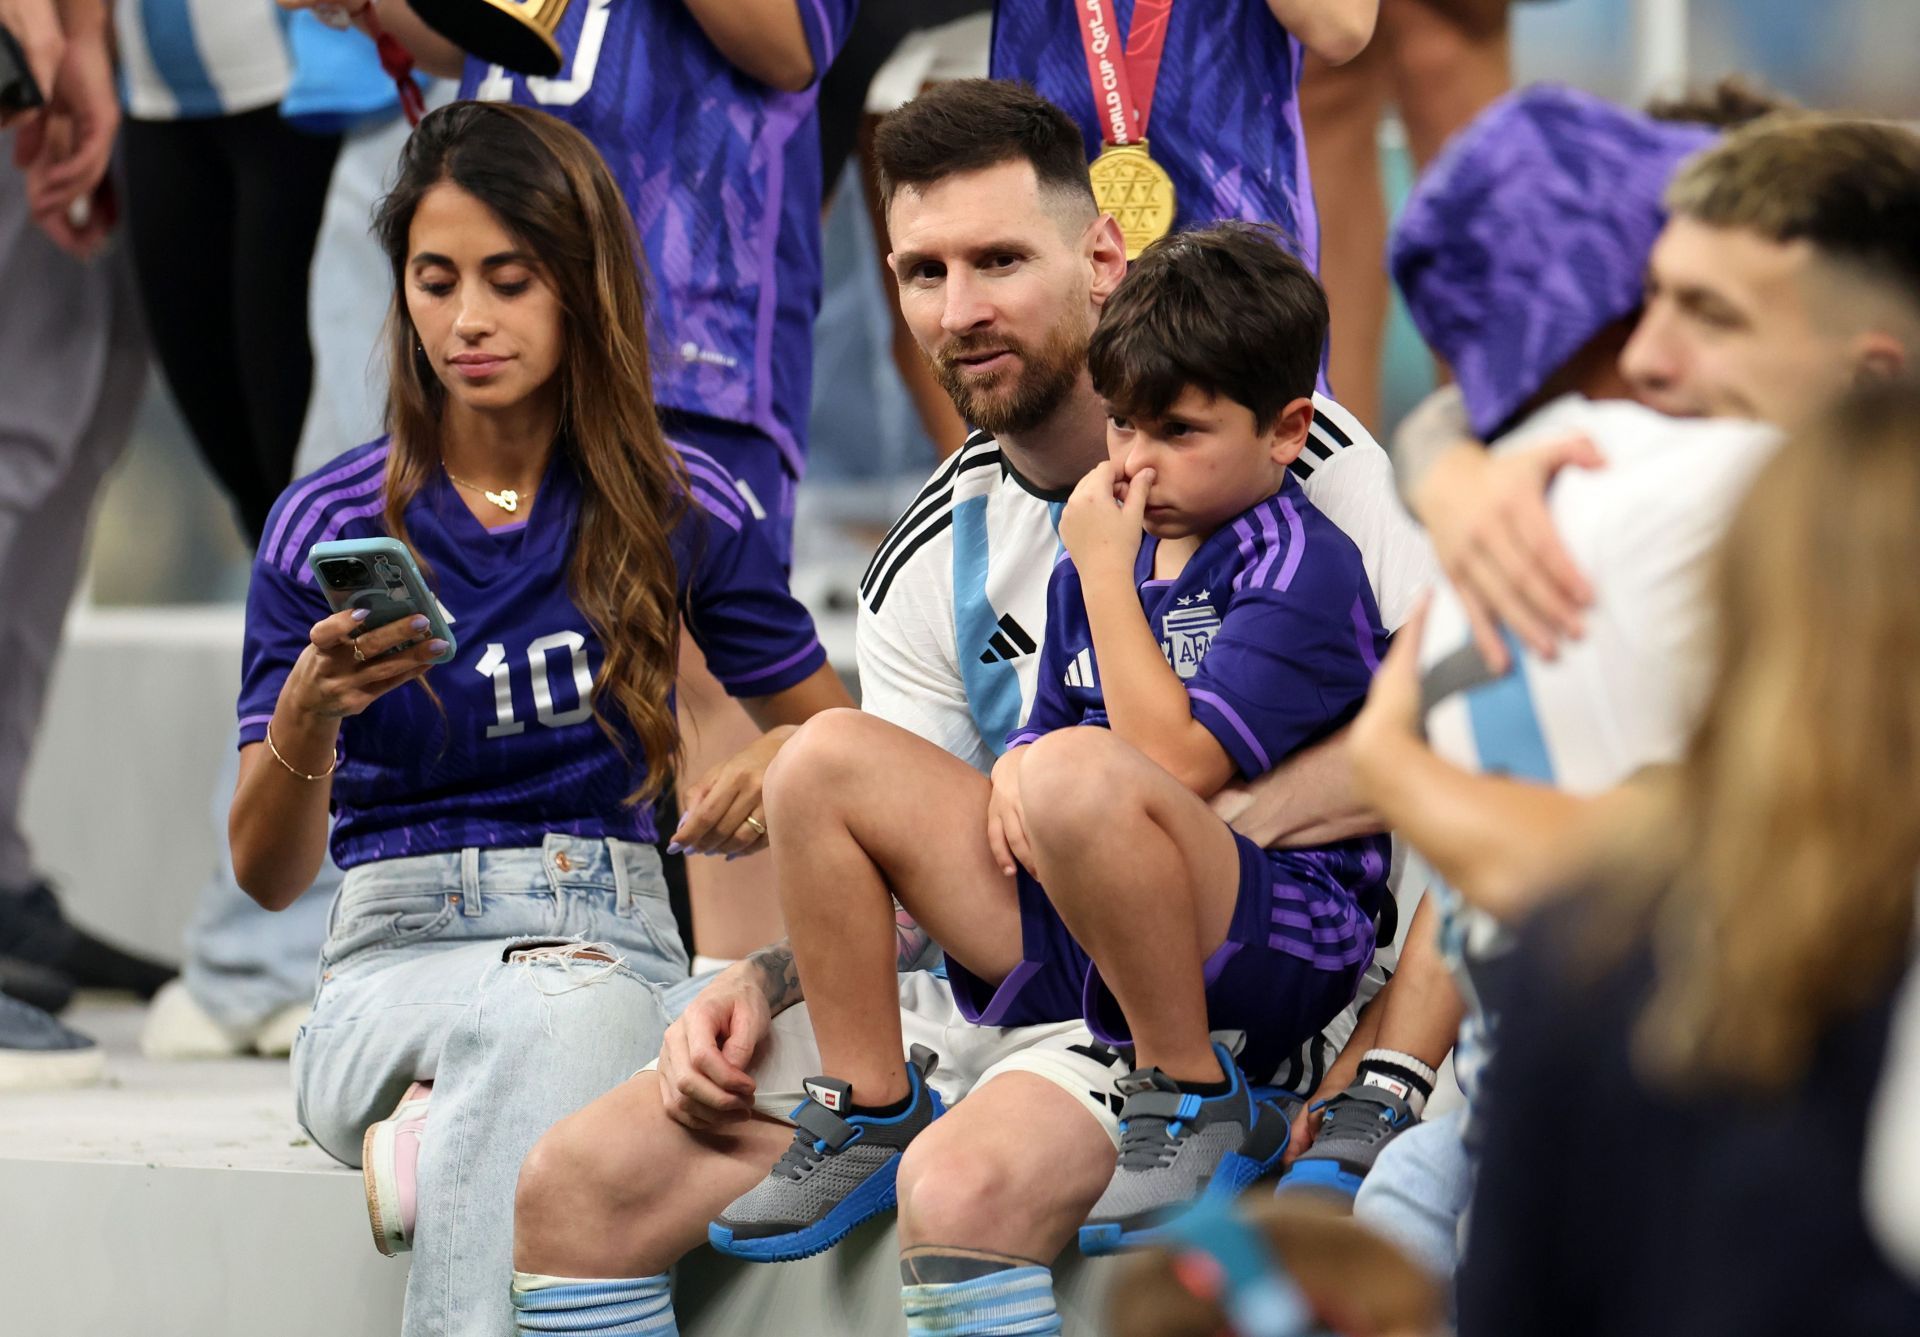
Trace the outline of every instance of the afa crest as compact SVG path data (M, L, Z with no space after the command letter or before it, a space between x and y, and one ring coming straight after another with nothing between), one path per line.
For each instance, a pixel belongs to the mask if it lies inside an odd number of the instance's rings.
M1198 603L1191 606L1178 608L1163 615L1161 644L1168 661L1182 680L1190 679L1197 673L1221 624L1221 616L1207 603Z

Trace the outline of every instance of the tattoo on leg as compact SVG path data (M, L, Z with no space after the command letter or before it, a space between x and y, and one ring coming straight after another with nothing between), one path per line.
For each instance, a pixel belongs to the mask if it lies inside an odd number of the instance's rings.
M1045 1263L1021 1256L950 1245L914 1245L902 1251L900 1266L903 1285L952 1284L975 1280L998 1272L1027 1267L1046 1267Z

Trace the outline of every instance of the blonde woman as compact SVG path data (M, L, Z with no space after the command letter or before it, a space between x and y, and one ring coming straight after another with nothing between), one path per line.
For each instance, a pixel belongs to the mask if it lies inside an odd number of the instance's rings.
M1501 1047L1484 1085L1481 1165L1459 1295L1462 1334L1664 1334L1909 1334L1920 1330L1920 1290L1894 1273L1869 1235L1861 1198L1868 1115L1884 1067L1894 995L1911 966L1920 842L1920 604L1911 585L1920 554L1920 391L1888 386L1852 397L1782 449L1742 503L1710 579L1717 647L1708 703L1687 751L1672 771L1645 781L1584 895L1545 914L1493 990L1502 1001Z

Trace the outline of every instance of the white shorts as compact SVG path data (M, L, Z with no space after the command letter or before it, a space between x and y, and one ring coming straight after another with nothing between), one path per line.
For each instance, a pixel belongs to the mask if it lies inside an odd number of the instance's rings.
M1117 1112L1121 1099L1114 1082L1131 1069L1119 1053L1097 1042L1082 1020L1013 1028L983 1027L968 1021L957 1009L946 981L922 969L900 975L899 988L903 1045L925 1045L940 1057L930 1083L950 1106L992 1078L1010 1072L1026 1072L1055 1084L1084 1107L1117 1146L1119 1139ZM778 1014L751 1070L756 1082L755 1107L759 1113L785 1122L806 1097L802 1082L821 1073L822 1064L805 1002ZM656 1070L658 1059L641 1070Z

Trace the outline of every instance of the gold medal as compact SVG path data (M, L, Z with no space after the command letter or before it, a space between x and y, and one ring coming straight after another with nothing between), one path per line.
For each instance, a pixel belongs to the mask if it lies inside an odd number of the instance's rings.
M1126 145L1107 144L1088 170L1098 209L1115 217L1123 236L1128 260L1135 260L1150 243L1166 235L1172 228L1175 215L1174 185L1166 170L1151 158L1145 141Z

